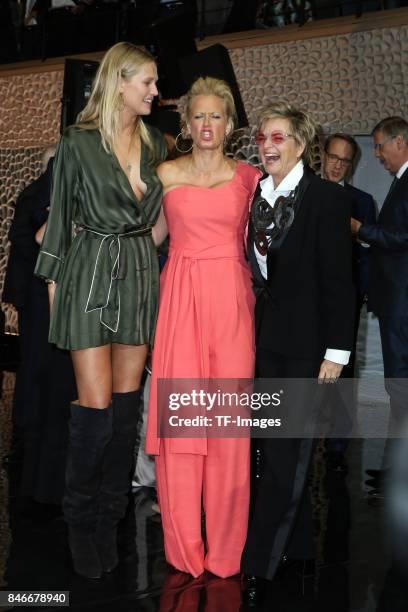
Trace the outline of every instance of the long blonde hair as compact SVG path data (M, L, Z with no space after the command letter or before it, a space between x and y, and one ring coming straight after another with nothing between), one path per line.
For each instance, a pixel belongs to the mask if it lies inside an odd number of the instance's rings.
M122 102L119 87L121 78L127 81L134 75L139 72L146 63L155 63L153 56L149 53L128 42L119 42L110 48L103 57L94 80L90 97L86 106L78 116L75 126L84 129L99 129L104 147L107 152L111 152L116 138L119 132L119 115ZM139 134L141 139L147 146L151 154L154 152L154 146L148 130L139 116L135 126L135 131Z

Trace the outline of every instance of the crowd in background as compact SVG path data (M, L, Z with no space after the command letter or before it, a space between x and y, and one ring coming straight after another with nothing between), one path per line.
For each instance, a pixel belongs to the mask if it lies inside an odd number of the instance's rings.
M0 62L4 63L95 51L106 48L118 40L127 40L140 44L153 44L149 37L149 30L154 23L188 17L191 26L184 28L186 38L192 33L198 38L224 33L284 26L295 23L300 25L313 20L330 18L396 8L407 5L407 0L208 0L202 2L193 0L29 0L22 2L15 0L4 0L0 5Z

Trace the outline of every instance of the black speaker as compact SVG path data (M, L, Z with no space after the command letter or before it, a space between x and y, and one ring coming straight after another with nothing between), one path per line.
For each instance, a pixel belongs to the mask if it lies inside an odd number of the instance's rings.
M98 69L99 63L95 61L86 61L70 59L66 59L65 63L63 93L61 115L61 134L68 125L75 123L78 114L85 106L90 96L93 80Z
M248 125L248 121L247 117L230 57L227 49L222 44L217 44L209 47L190 56L180 59L180 65L185 85L185 91L187 91L196 79L203 76L208 76L221 79L227 82L232 91L236 107L238 122L238 129Z
M180 131L180 116L177 110L177 106L173 105L163 106L159 105L156 98L152 108L150 115L143 117L143 121L148 124L156 127L163 133L171 134L175 139Z
M196 13L195 6L189 2L179 2L172 6L162 6L155 21L149 27L145 37L145 45L157 59L159 78L158 87L163 98L179 98L185 91L184 82L180 68L180 59L196 52L195 35L195 27Z
M2 0L0 3L0 63L5 63L16 62L20 59L18 49L16 31L14 27L9 1Z

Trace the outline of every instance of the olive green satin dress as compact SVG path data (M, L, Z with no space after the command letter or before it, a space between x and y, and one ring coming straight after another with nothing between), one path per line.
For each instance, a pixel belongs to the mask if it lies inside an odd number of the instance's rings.
M147 186L147 191L139 202L115 155L107 153L102 144L99 130L85 130L71 127L66 130L59 145L54 164L52 200L47 227L35 270L38 276L55 280L57 285L51 318L49 340L61 348L73 350L99 346L114 342L133 345L152 343L157 312L159 284L158 258L150 230L158 218L162 199L162 186L155 170L158 163L166 158L167 152L164 136L157 130L148 126L154 145L154 157L142 141L140 169L141 178Z

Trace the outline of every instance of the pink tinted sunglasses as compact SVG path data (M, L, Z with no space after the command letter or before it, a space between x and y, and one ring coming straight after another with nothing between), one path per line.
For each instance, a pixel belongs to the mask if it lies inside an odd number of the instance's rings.
M285 133L279 131L275 131L270 133L269 138L273 144L277 145L281 144L291 137L293 138L293 135ZM258 146L263 145L267 139L269 137L261 132L258 132L255 136L255 141Z

